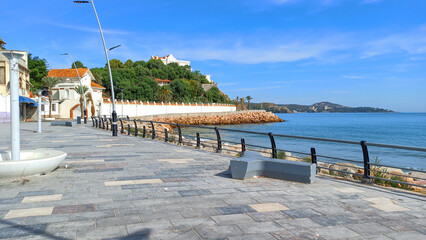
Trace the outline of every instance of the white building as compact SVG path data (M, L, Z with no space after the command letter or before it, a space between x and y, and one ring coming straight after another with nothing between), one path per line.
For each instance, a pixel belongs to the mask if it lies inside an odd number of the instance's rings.
M31 117L36 110L37 103L34 100L30 99L32 96L30 89L29 75L30 71L28 68L28 53L25 51L18 51L12 50L12 52L16 52L20 53L24 55L18 62L19 68L19 93L20 109L20 113L21 121ZM0 122L10 122L10 68L9 59L3 54L11 52L11 50L0 50Z
M155 78L155 80L158 84L160 86L169 85L171 81L172 80L164 79Z
M170 63L176 63L180 66L190 66L190 61L181 60L177 60L172 54L162 57L156 56L151 56L151 59L156 59L160 60L166 65Z
M78 116L81 116L80 103L80 95L73 89L80 85L76 69L53 69L48 72L48 77L55 77L61 79L61 82L55 86L52 90L53 101L52 104L52 116L59 118L69 118L74 119ZM102 90L106 88L92 81L96 79L88 68L78 68L78 71L81 78L82 85L88 87L88 93L92 94L93 103L92 103L86 99L87 114L88 118L99 115L102 102ZM49 103L45 103L42 107L42 114L46 116L49 114ZM92 107L93 104L94 110Z

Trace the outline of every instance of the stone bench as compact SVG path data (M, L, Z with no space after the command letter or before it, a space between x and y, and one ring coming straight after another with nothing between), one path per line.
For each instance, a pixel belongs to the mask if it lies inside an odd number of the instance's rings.
M72 127L76 126L76 122L72 121L52 121L51 124L51 126L68 126Z
M231 160L230 167L232 178L237 179L241 179L243 180L257 176L261 176L279 179L304 183L315 183L316 168L316 164L278 159L267 158L256 152L246 151L243 156L237 159Z

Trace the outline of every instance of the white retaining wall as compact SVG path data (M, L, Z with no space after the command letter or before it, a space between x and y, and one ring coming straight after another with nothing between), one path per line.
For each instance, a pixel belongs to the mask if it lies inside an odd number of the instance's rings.
M219 112L227 112L236 111L235 105L219 104L199 104L167 103L141 102L137 101L137 102L132 101L128 102L124 101L123 103L119 101L120 102L116 102L116 109L117 115L121 116L122 115L132 117L142 116L163 114L182 113L196 113ZM101 110L100 115L111 115L112 107L112 103L105 100L101 106Z

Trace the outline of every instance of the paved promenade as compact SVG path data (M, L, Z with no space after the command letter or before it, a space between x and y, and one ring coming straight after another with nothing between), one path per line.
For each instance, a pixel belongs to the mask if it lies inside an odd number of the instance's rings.
M231 179L223 173L228 167L231 157L151 140L127 136L112 137L111 132L95 129L91 125L74 127L52 127L44 122L44 133L36 134L36 123L22 123L21 149L52 148L67 152L68 156L59 169L46 175L9 179L0 179L0 239L193 239L342 239L426 239L426 197L421 195L324 177L317 177L317 183L309 185L264 178L260 178L243 181ZM9 124L0 124L0 153L9 147Z

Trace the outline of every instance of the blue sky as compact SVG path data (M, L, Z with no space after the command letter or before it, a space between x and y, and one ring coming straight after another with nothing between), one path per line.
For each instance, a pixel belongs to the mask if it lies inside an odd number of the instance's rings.
M426 1L419 0L213 0L196 1L185 0L129 0L125 1L97 0L95 2L108 46L123 45L110 52L110 58L140 60L148 60L152 54L162 56L171 53L179 59L190 60L193 68L209 75L230 98L252 96L255 102L265 101L279 103L313 104L324 100L349 106L373 106L405 112L426 112ZM58 54L68 52L89 67L105 66L105 58L95 16L91 4L75 4L70 0L15 0L2 2L0 13L0 35L7 44L7 49L25 50L48 61L51 68L68 68L72 62L68 58Z

